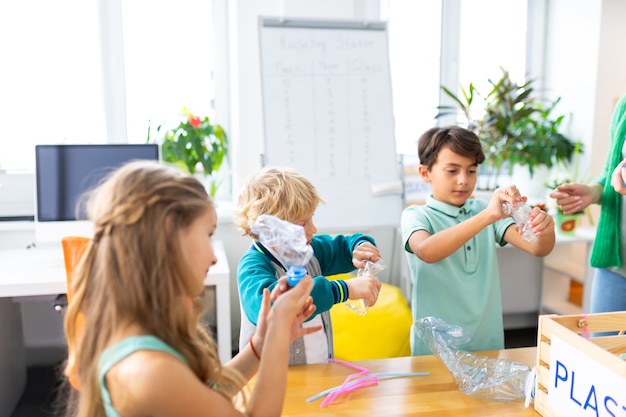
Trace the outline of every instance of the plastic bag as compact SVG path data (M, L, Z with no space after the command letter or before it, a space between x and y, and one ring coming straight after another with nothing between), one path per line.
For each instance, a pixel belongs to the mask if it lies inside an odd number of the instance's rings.
M458 326L449 324L437 317L426 317L418 320L413 324L415 333L424 343L446 366L451 373L461 392L482 399L496 401L508 401L522 399L526 399L526 407L534 396L535 371L526 365L503 358L493 358L464 351L458 348L469 341L471 337L464 329Z
M307 243L305 232L303 227L280 219L274 216L265 214L259 216L255 222L251 227L252 232L258 236L261 243L275 253L283 265L287 267L288 283L292 286L296 285L299 280L306 275L306 271L305 266L313 256L313 249Z
M374 262L367 260L364 267L357 270L357 277L366 276L371 276L375 277L378 273L378 272L382 271L385 267L384 263L380 259L378 262ZM366 299L355 299L357 300L348 299L344 304L358 314L362 316L366 314L369 307L368 303Z

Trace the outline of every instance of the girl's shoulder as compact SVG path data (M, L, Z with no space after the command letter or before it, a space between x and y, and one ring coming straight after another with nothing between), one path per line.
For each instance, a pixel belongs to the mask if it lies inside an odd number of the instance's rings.
M142 334L138 334L131 332L118 339L110 346L102 352L99 365L100 369L105 371L116 363L137 352L146 351L156 351L165 352L181 361L186 363L185 357L175 349L157 337L152 335Z
M194 386L202 385L188 365L179 358L166 350L156 349L139 349L126 356L111 367L106 374L106 383L112 403L119 414L124 415L156 415L156 411L167 405L163 403L165 398L169 398L173 389L184 387L192 390Z

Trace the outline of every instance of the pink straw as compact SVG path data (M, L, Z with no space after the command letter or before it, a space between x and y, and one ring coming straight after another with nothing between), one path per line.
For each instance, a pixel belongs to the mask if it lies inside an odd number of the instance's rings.
M378 384L378 378L375 376L371 377L368 377L343 385L339 388L329 393L319 407L326 407L333 403L334 401L339 395L352 392L358 389L369 386Z
M360 388L377 384L378 380L378 377L364 377L369 373L369 369L351 363L346 361L331 358L329 361L337 363L353 369L359 370L360 372L349 375L340 387L330 392L321 404L320 407L325 407L331 404L340 394L352 392ZM359 379L358 381L354 381L355 379Z
M380 378L390 378L428 375L428 372L416 372L400 373L396 372L376 373L368 375L369 369L351 363L346 361L335 359L328 359L329 362L332 362L360 371L360 372L349 375L341 386L335 387L321 392L305 400L309 402L325 396L326 397L319 407L326 407L332 403L340 394L349 393L361 388L377 384Z

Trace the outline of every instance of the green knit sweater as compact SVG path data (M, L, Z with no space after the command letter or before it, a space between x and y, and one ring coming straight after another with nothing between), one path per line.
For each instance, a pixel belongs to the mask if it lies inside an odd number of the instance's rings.
M620 242L621 222L620 214L622 197L610 184L613 171L623 158L622 151L626 134L626 94L619 99L614 110L610 128L610 145L602 176L596 181L604 186L601 201L601 211L597 228L595 240L591 257L591 265L596 268L617 267L622 267Z

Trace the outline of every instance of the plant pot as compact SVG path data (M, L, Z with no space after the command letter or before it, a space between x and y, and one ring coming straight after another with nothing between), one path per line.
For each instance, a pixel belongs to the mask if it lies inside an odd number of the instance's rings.
M579 218L580 218L580 214L565 215L561 213L559 213L555 216L556 230L557 233L563 235L574 235L575 233Z

